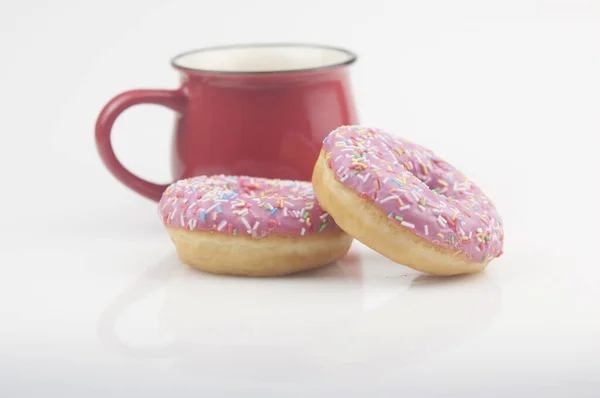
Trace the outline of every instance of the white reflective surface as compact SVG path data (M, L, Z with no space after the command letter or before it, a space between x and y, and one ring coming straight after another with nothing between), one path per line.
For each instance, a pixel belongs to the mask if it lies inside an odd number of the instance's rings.
M570 390L596 391L600 349L599 340L597 268L560 250L550 253L536 245L506 244L506 256L491 264L487 271L477 275L442 278L425 275L390 262L357 242L344 260L321 269L285 278L251 279L215 276L187 268L178 262L173 248L158 222L141 223L135 220L153 213L153 204L125 205L112 212L124 222L122 230L100 227L101 217L90 220L88 234L59 236L37 245L37 252L16 246L3 253L4 277L1 283L1 362L4 387L22 394L39 392L41 388L70 396L78 391L100 395L107 389L123 395L158 396L176 391L179 396L244 394L275 396L284 393L357 396L373 392L392 397L400 391L435 395L443 389L451 396L499 396L545 390L546 386L557 385L547 396L560 396Z

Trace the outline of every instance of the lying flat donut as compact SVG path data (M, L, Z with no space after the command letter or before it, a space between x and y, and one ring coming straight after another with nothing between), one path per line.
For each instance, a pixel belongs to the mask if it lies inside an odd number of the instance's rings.
M350 248L352 238L343 232L317 202L311 184L307 182L228 176L202 176L176 182L167 188L159 203L159 214L176 248L180 260L185 264L213 273L252 276L277 276L301 271L324 265L343 257Z
M481 190L460 172L426 148L380 130L357 126L343 126L333 131L324 141L323 147L315 168L312 181L316 195L323 208L329 212L343 230L363 243L394 261L431 274L446 275L477 272L485 268L490 261L502 254L503 238L502 222L493 204Z

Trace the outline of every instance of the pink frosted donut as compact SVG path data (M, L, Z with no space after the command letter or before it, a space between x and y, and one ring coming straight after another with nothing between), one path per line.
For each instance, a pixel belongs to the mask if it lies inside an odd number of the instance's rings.
M214 273L256 276L273 276L296 272L326 264L341 258L348 250L352 241L320 206L315 197L311 184L307 182L219 175L210 177L204 176L178 181L167 188L159 203L159 214L176 247L180 260L189 265Z
M492 259L502 255L503 231L501 219L490 199L462 173L428 149L380 130L358 126L344 126L335 130L326 138L313 175L313 185L319 201L343 230L380 253L395 261L425 272L444 275L481 271Z

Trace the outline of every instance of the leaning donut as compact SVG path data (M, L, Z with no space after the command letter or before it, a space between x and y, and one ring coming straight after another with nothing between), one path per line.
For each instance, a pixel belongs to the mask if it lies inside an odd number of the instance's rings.
M460 172L426 148L380 130L358 126L341 126L326 137L312 177L315 193L323 208L327 210L343 230L363 243L394 261L431 274L446 275L479 272L493 259L501 255L504 235L501 219L490 199Z
M204 176L178 181L167 188L159 203L159 214L175 246L180 260L185 264L213 273L252 276L275 276L293 273L321 266L339 259L349 250L352 238L343 232L317 202L311 184L307 182L228 176Z

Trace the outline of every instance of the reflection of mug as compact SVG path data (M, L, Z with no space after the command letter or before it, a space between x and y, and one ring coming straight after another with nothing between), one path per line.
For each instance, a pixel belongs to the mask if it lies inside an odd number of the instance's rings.
M110 101L101 112L96 123L96 143L100 156L113 175L133 190L151 199L158 200L166 186L151 183L131 174L116 158L110 140L111 129L119 114L131 106L144 103L162 105L178 113L172 149L171 169L174 180L205 174L218 174L247 175L274 178L309 180L324 137L338 125L358 123L347 68L357 58L352 52L337 48L313 45L263 44L208 48L182 54L172 59L172 65L182 73L182 86L176 90L135 90L122 93Z

